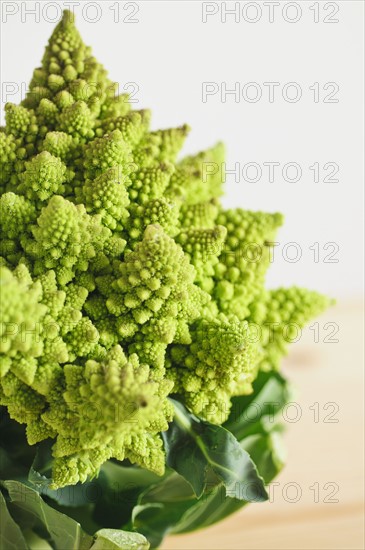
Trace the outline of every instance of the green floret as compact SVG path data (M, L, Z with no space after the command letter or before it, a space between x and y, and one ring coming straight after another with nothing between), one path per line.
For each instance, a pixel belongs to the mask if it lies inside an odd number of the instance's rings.
M10 192L3 194L0 198L0 225L2 233L2 238L13 239L20 239L21 235L27 231L30 224L34 222L36 218L36 209L33 203L22 196Z
M48 152L45 151L35 156L30 161L26 163L26 169L21 175L20 180L21 182L18 188L18 192L24 195L35 202L39 201L43 202L49 199L52 195L64 193L65 189L64 182L72 176L67 173L67 169L65 165L59 158L54 156Z
M62 160L69 160L73 152L74 148L74 141L71 135L63 132L56 132L48 132L45 137L42 146L45 151L47 151L52 155Z
M102 464L109 459L126 460L160 474L164 473L165 453L161 435L174 415L168 396L180 399L194 413L219 425L227 418L233 396L249 394L259 370L277 369L293 333L330 305L320 294L295 288L265 291L264 284L275 234L282 221L282 215L236 209L225 210L220 203L224 179L224 146L220 144L180 160L179 155L190 128L186 125L150 131L150 110L133 111L127 94L119 94L117 84L109 80L106 70L93 56L75 27L73 15L66 10L50 39L40 66L35 69L25 100L19 105L5 105L5 127L0 129L0 225L1 233L0 404L7 408L12 419L25 425L29 445L51 438L53 442L53 489L96 477Z
M181 207L180 212L180 222L182 227L188 229L192 227L196 227L210 229L214 227L216 218L217 218L219 212L218 201L215 199L212 200L192 205L184 203Z
M140 141L148 129L150 120L150 111L132 111L124 116L120 116L106 119L101 122L101 126L97 130L97 135L102 135L107 134L115 130L120 130L123 140L132 147L136 146Z
M140 169L146 167L152 167L157 165L169 163L174 163L178 154L182 147L190 128L185 124L184 126L148 133L144 137L133 151L133 160L135 165Z
M186 202L190 205L194 205L205 202L222 195L223 177L223 167L225 152L224 147L222 143L218 143L215 147L206 151L203 151L196 155L187 157L177 164L176 170L171 179L170 186L173 193L177 192L182 194Z
M32 142L35 138L38 131L38 127L36 123L36 118L34 112L23 107L8 103L7 103L5 108L6 118L6 127L7 133L11 135L15 138L19 138L23 142Z
M10 372L1 380L0 397L0 404L6 406L10 417L20 423L27 423L28 426L34 423L41 423L40 417L46 406L46 402L43 397L29 386L28 383L23 383L15 373ZM43 439L53 435L53 430L45 430ZM37 441L27 439L31 445Z
M84 140L92 138L94 134L93 128L94 124L92 113L87 105L84 101L78 101L70 105L65 107L59 117L59 126L60 130L71 135L72 137Z
M127 240L130 246L134 247L134 243L138 243L143 237L144 232L148 225L158 225L163 228L164 232L168 235L172 237L176 236L179 232L179 204L162 197L163 198L154 199L143 205L138 205L132 204L129 209L129 219L126 226Z
M115 86L111 85L107 91L108 95L105 101L101 107L100 120L107 119L113 120L113 119L118 117L127 115L131 108L129 101L129 94L117 94L118 87L115 82Z
M146 167L133 166L134 169L130 175L131 184L128 190L131 201L139 205L143 205L152 200L162 198L167 187L172 174L174 171L174 165L171 163L162 163L160 164L156 164L156 166Z
M252 304L249 321L260 328L260 343L263 354L260 365L261 370L279 369L282 357L287 354L288 344L300 339L302 330L312 318L317 317L331 305L333 301L316 292L296 287L281 288L265 292L261 301Z
M203 290L210 293L214 287L214 266L218 264L218 258L221 253L227 233L225 226L217 226L212 229L192 228L186 230L182 230L177 237L176 241L180 244L194 266L196 270L196 276L195 280Z
M161 440L158 436L158 432L165 430L172 417L172 407L165 398L172 387L172 383L165 380L160 382L151 381L149 367L139 363L137 355L126 357L120 346L116 346L108 353L108 359L101 362L90 360L86 362L85 367L75 364L66 365L64 369L65 381L64 403L53 405L59 409L56 415L52 408L43 415L44 420L56 429L59 434L54 449L54 484L59 487L86 480L87 476L95 476L101 464L110 457L121 459L128 458L160 474L164 469L164 457ZM69 422L73 422L73 433L69 433ZM70 418L68 411L72 411ZM78 465L72 468L72 464Z
M252 336L247 321L242 322L234 316L226 316L220 313L216 318L207 320L200 320L191 327L191 342L190 346L172 345L169 351L170 363L166 374L174 380L174 390L183 394L187 405L194 413L220 425L228 418L230 407L230 400L232 396L250 393L259 356L257 347L252 342Z
M182 125L184 126L164 130L160 130L150 133L145 140L146 145L152 144L156 152L154 156L154 160L160 163L171 162L175 162L177 156L181 149L190 130L189 125Z
M75 267L85 271L88 266L88 260L96 254L90 242L91 238L88 229L89 220L83 206L76 206L60 196L54 196L42 210L36 225L31 229L35 240L25 244L25 249L34 260L34 267L35 273L42 273L48 269L55 269L60 283L64 284L73 278Z
M215 286L213 292L214 297L219 307L222 312L233 313L241 319L245 319L249 314L249 304L253 302L263 287L272 252L272 245L277 229L282 223L282 216L278 214L269 214L261 212L252 212L239 209L221 211L217 218L217 223L226 227L227 235L219 260L215 267Z
M106 305L111 315L122 316L128 338L140 330L147 336L156 342L169 343L173 340L179 323L195 319L191 316L193 309L191 299L196 300L192 289L195 276L195 271L180 247L176 244L174 240L166 235L159 225L149 225L145 231L143 239L118 267L119 275L113 284ZM203 304L207 299L200 289L195 290L200 291Z
M127 208L129 204L129 197L118 167L111 167L103 172L93 180L87 180L83 187L83 195L85 199L86 210L90 213L100 214L102 223L112 230L122 230L125 222L129 215Z
M25 266L20 266L13 273L8 269L4 267L0 267L1 285L1 325L0 352L9 358L13 358L20 354L31 357L37 357L41 355L43 346L39 338L40 327L39 322L44 316L46 312L46 307L39 303L42 292L41 284L37 283L33 284L27 277L22 278L21 273L22 269L26 270Z
M38 110L37 111L39 123L44 126L51 128L56 125L58 118L59 110L56 104L52 101L46 98L42 98L39 104Z
M4 132L0 132L0 189L5 190L8 183L11 179L12 174L14 169L15 162L17 158L16 149L17 151L17 143L15 137L11 134L5 134Z
M109 168L116 167L120 169L119 177L123 178L124 175L128 175L131 168L132 159L131 154L131 148L123 139L122 133L118 129L100 138L93 140L85 149L84 157L85 177L89 179L93 179L100 175Z

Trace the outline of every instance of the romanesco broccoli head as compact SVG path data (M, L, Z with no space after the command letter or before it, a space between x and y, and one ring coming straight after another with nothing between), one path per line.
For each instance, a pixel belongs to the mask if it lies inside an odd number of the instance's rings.
M281 215L235 209L226 211L221 207L223 144L181 160L177 158L189 130L188 126L151 131L149 110L133 111L127 95L117 93L118 88L82 41L70 12L66 11L50 38L40 67L34 71L27 95L20 105L6 104L6 126L0 130L1 250L0 401L15 421L25 424L29 444L53 438L53 487L60 487L96 476L102 463L110 458L129 461L163 474L165 461L161 434L174 414L168 395L178 396L192 412L219 424L228 417L231 396L249 393L259 369L277 368L286 348L282 327L292 323L301 327L329 304L326 298L299 288L264 291L264 280L270 257L270 246L282 221ZM261 339L252 338L250 324L262 326Z

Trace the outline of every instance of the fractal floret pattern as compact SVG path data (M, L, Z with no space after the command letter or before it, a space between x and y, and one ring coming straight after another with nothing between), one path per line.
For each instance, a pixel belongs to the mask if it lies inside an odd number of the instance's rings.
M325 297L299 288L264 290L264 277L270 262L270 246L282 221L281 215L237 209L225 210L221 207L223 144L182 160L176 160L190 128L185 126L151 132L149 111L133 111L126 94L118 94L117 86L82 41L67 10L50 39L40 67L34 71L27 96L20 105L6 104L6 126L0 129L1 248L0 401L15 421L25 424L28 442L32 445L49 438L53 439L53 488L62 487L96 476L101 465L108 459L127 460L162 475L166 463L161 435L174 415L169 395L178 396L194 414L220 424L228 417L231 396L248 394L259 369L276 369L288 343L281 328L289 324L301 327L329 304ZM252 324L262 328L260 339L252 338ZM253 245L260 250L259 257L252 257Z

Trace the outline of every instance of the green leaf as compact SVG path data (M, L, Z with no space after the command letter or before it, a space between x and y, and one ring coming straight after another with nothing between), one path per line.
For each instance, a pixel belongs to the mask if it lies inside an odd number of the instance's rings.
M180 475L176 473L170 476L159 483L147 489L140 497L139 504L133 511L133 527L143 533L150 541L153 547L157 547L168 533L185 533L206 527L220 521L245 506L248 502L226 496L226 489L211 469L208 476L205 491L201 498L197 499L190 483ZM283 466L282 451L280 443L280 427L276 424L269 422L266 428L261 424L259 433L246 438L239 444L248 452L267 483L273 479Z
M27 443L25 432L25 426L18 423L10 418L5 407L0 406L0 455L1 479L14 479L25 480L27 476L30 466L34 458L35 452L35 448L31 446Z
M120 462L108 461L102 465L98 478L85 482L55 490L51 490L52 448L53 442L49 440L40 444L28 476L29 481L42 496L51 498L50 505L71 517L81 524L86 531L92 533L103 527L118 529L122 526L126 526L130 522L133 508L136 504L141 493L145 488L161 481L162 477L140 467L124 465Z
M95 533L96 540L89 550L148 550L150 546L148 542L144 536L138 533L117 530L109 529L102 529Z
M147 537L153 548L158 547L161 543L163 539L174 527L188 508L198 501L190 484L181 476L174 472L160 483L149 488L141 495L139 503L133 510L133 528L142 533Z
M285 463L285 452L280 435L281 430L281 426L275 425L271 432L252 435L242 440L241 445L250 455L257 465L258 468L266 483L269 483L281 470Z
M109 482L112 483L120 489L122 489L131 485L138 487L146 487L159 482L164 478L148 470L132 465L134 466L124 467L122 463L117 463L109 460L103 464L101 470L105 475Z
M50 539L53 547L57 550L71 549L78 550L85 550L89 548L92 542L92 538L82 531L80 524L69 517L61 513L47 505L37 491L17 481L1 481L0 484L8 491L10 500L9 505L12 515L22 528L36 528L36 530L46 534L45 538Z
M7 506L6 501L2 493L0 491L0 523L1 527L0 538L0 548L8 550L28 550L28 546L20 528L16 523L10 514Z
M266 492L263 480L260 476L254 463L247 452L241 447L235 437L228 430L201 420L189 413L183 405L172 399L175 409L174 421L170 426L169 430L163 434L167 456L167 464L185 478L192 486L197 497L201 496L206 488L208 471L212 471L224 484L227 496L246 501L262 501L267 500L268 496Z
M147 489L140 497L139 503L158 503L163 502L171 504L171 505L181 501L196 501L197 499L190 483L180 475L174 472L172 474L161 482Z
M27 468L22 465L18 462L12 459L11 455L2 447L0 447L0 465L1 477L6 478L24 480L26 479L27 472Z
M188 508L186 512L182 515L181 520L172 528L171 533L184 533L207 527L221 520L237 511L248 503L241 500L226 497L222 486L214 487L210 494L203 495L205 497ZM276 426L274 426L271 433L263 433L248 437L241 442L241 446L247 450L255 462L260 473L268 484L280 471L284 464L282 457L282 450L280 442L280 434Z
M51 545L44 539L35 533L31 530L25 530L23 533L25 537L29 550L53 550Z
M131 519L132 511L137 502L140 495L145 488L161 481L163 478L147 470L134 466L127 466L111 461L107 461L102 467L98 480L100 483L99 497L95 503L95 509L93 514L93 518L100 526L119 529L120 527L128 525Z
M271 371L269 372L260 372L257 378L253 384L253 392L249 395L234 397L232 400L232 406L230 415L224 427L233 433L239 441L248 436L262 431L263 423L268 422L273 423L278 414L290 399L290 390L287 380L277 372Z
M137 505L133 511L133 527L145 535L153 548L159 547L164 538L173 528L178 522L180 518L189 506L189 503L182 501L181 502L177 502L172 506L165 503L150 503L143 505Z
M248 504L249 502L227 497L226 498L224 486L222 485L216 487L202 499L189 508L173 528L170 532L176 534L189 532L207 527L219 521Z
M43 496L47 496L62 506L69 507L75 507L87 506L94 503L98 495L103 493L103 489L102 485L103 479L103 475L89 482L80 483L55 490L50 488L52 481L52 464L53 460L52 451L52 447L55 441L47 440L37 445L37 451L35 457L28 474L28 482Z
M226 497L223 484L214 487L203 495L199 500L195 496L194 498L189 483L177 475L171 477L171 482L167 488L165 484L149 489L142 497L140 505L136 506L133 512L133 526L148 538L153 548L158 547L165 536L169 533L181 533L203 528L216 522L248 503L232 498Z
M178 520L174 513L177 511L176 507L169 512L164 504L160 503L151 503L153 504L138 505L133 509L132 522L133 526L140 532L144 534L153 548L158 548L167 534L171 529L173 524Z
M204 527L204 514L209 518L213 515L225 499L232 502L236 500L226 497L224 485L211 478L210 482L213 488L206 491L201 499L197 499L190 484L178 474L174 473L162 483L145 491L140 500L140 505L135 508L133 513L134 527L145 534L150 541L153 547L158 546L162 540L169 532L174 533L183 519L197 513L199 524L192 528ZM243 501L237 501L241 506Z
M53 460L52 451L52 447L55 442L49 439L42 442L37 445L37 450L34 459L29 471L28 478L35 485L41 488L45 486L49 486L51 482L52 464Z

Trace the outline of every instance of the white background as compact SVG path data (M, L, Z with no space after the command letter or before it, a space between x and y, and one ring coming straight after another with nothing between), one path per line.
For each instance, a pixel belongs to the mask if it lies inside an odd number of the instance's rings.
M268 276L268 286L297 284L319 290L340 299L360 296L363 288L363 103L363 4L362 0L334 2L280 2L271 16L267 2L211 2L208 9L201 1L74 2L77 24L86 43L92 45L94 54L108 69L111 78L119 82L121 91L130 82L137 88L135 109L150 107L153 113L153 128L176 126L186 122L193 128L183 152L196 152L222 139L227 146L227 168L232 170L237 162L244 170L248 163L258 163L262 170L261 179L255 183L246 180L256 177L252 168L236 182L234 175L227 175L225 205L285 213L286 222L279 234L275 260ZM34 68L38 66L57 17L70 2L5 2L1 4L2 64L2 110L6 100L18 103ZM314 182L314 171L308 168L317 162L322 168L328 161L339 165L338 182L322 182L328 172L321 170L319 183ZM303 172L298 182L284 181L281 168L289 162L296 162ZM214 82L219 92L202 101L203 82ZM237 86L244 92L237 98L230 94L222 102L222 81L229 90ZM335 82L339 90L333 97L337 103L324 103L324 99L334 88L322 89L329 82ZM339 250L333 257L338 263L329 263L323 260L334 248L322 249L328 243L335 243ZM264 162L278 162L273 183L269 181L269 171ZM295 96L295 87L284 88L289 82L295 82L302 95L297 102L287 101ZM277 82L273 102L269 102L269 88L264 82ZM301 250L302 257L296 263L284 260L285 250L291 259ZM225 8L236 8L236 15L227 15L226 22L222 21ZM314 102L314 91L309 88L319 82L319 102ZM202 22L203 9L219 10ZM257 102L249 102L257 90L263 94ZM315 263L314 243L318 243L319 261ZM245 84L255 82L255 87L244 88ZM290 242L297 243L296 249L292 246L284 248ZM295 172L289 171L286 178L293 178ZM339 22L323 22L325 17Z

